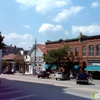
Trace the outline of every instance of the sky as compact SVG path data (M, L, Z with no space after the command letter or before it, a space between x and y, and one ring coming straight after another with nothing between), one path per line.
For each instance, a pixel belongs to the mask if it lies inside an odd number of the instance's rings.
M2 35L5 36L4 41L5 44L20 47L26 50L30 50L35 42L36 39L37 43L46 44L44 43L48 41L46 40L56 41L60 39L69 39L76 38L78 37L80 32L82 32L83 35L93 36L94 35L99 35L100 33L100 0L0 0L0 30Z

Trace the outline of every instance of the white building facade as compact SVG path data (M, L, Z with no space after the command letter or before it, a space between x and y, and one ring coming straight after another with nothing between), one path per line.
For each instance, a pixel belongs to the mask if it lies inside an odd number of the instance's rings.
M34 70L36 72L45 70L44 65L45 67L45 61L44 63L43 55L45 54L46 50L45 45L43 44L37 44L36 48L36 50L34 45L33 47L30 51L29 53L30 59L29 72L29 74L34 74Z

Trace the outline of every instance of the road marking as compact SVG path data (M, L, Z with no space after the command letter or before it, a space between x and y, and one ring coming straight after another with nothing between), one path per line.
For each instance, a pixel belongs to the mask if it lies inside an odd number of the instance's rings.
M14 87L8 87L10 88L6 88L0 89L1 90L10 89Z
M20 91L17 91L5 93L0 94L1 95L9 94L18 92L22 92L22 90L18 90Z
M31 97L37 95L35 94L31 95L29 95L21 97L10 99L11 100L18 100L19 99Z

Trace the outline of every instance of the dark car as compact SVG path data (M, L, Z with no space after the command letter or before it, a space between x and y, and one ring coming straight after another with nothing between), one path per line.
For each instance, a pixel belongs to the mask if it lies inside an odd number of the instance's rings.
M38 79L39 77L46 78L46 77L49 78L49 73L45 71L39 71L37 74Z
M85 73L78 73L76 79L76 84L83 83L87 83L88 85L89 81L89 78L87 74Z
M14 74L14 72L6 70L5 71L4 69L3 74Z

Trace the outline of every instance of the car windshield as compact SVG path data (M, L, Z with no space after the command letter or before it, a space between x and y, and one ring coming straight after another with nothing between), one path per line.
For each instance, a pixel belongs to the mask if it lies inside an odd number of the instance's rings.
M79 73L78 76L81 77L87 77L87 74L85 73Z
M41 71L38 73L43 73L43 71Z
M58 74L63 74L60 72L58 72Z

